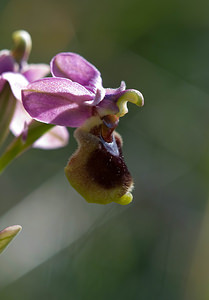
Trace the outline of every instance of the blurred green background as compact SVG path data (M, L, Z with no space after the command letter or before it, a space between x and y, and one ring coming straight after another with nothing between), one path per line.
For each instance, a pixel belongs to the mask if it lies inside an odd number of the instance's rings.
M48 63L57 52L72 51L79 53L95 65L102 73L104 87L118 87L123 79L129 88L139 89L145 97L145 106L139 109L129 104L129 114L122 118L118 129L124 140L124 156L135 181L134 202L126 207L112 204L107 206L88 204L68 185L63 169L76 147L72 128L70 143L66 148L52 151L30 150L12 164L0 178L0 228L18 223L23 226L23 231L0 257L0 300L87 299L198 300L209 299L209 103L209 2L205 0L194 1L164 0L108 0L102 1L66 0L52 1L0 0L0 49L11 49L11 33L18 29L25 29L32 35L33 47L29 62L38 63Z

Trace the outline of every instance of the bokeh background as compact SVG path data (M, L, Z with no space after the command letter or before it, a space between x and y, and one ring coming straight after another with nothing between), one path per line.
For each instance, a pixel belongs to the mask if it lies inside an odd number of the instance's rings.
M103 1L89 0L35 0L0 0L0 49L11 49L11 33L18 29L24 29L31 33L33 46L29 62L38 63L48 63L57 52L70 51L77 52L96 65L102 74L104 87L118 87L123 79L129 88L139 89L145 97L145 106L139 109L129 104L129 114L122 118L118 129L124 140L124 156L135 181L134 202L127 207L111 204L107 206L88 204L68 185L63 169L76 147L72 128L70 143L66 148L52 151L30 150L8 167L0 179L0 228L19 223L23 227L23 231L0 257L0 300L52 299L75 300L85 299L200 300L209 300L209 99L209 2L205 0L194 1L166 0L107 0Z

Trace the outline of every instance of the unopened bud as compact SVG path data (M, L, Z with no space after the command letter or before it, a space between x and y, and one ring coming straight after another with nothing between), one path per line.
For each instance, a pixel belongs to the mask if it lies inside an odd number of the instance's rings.
M21 231L22 227L19 225L12 225L14 226L10 226L1 231L0 232L0 254L5 249L15 236Z
M27 31L21 30L17 31L15 31L12 36L13 42L14 42L14 46L12 50L12 54L17 63L21 63L23 61L27 61L31 51L32 46L32 42L30 34Z

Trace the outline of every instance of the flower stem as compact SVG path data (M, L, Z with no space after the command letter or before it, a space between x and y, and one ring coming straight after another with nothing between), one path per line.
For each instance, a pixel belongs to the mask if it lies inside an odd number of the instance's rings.
M13 116L15 109L16 104L16 100L13 95L11 91L8 83L6 83L0 95L0 144L1 146L7 137L9 132L9 126Z
M32 120L28 127L27 136L26 140L24 136L25 132L22 133L19 137L15 138L12 142L7 148L3 154L0 158L0 175L5 169L12 161L23 153L30 148L36 140L40 138L40 137L54 126L55 125L41 123L34 120Z

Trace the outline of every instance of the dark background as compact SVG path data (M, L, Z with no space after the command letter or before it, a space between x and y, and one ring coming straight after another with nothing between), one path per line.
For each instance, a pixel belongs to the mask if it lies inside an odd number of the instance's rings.
M76 148L76 143L73 137L73 130L69 129L71 136L69 145L64 149L48 151L32 149L12 163L0 178L0 228L17 223L23 226L23 231L7 250L0 256L0 292L2 300L37 299L87 299L198 300L209 299L209 209L208 205L209 187L209 84L209 2L205 0L193 1L165 0L107 0L41 1L12 0L0 2L0 49L11 49L11 33L18 29L25 29L32 35L33 47L29 62L38 63L48 63L57 52L70 51L79 53L96 66L102 73L104 87L118 87L124 79L128 88L140 89L145 99L145 105L142 109L129 104L129 114L122 118L118 129L124 140L124 156L135 181L134 200L129 206L124 207L113 204L102 206L86 203L68 184L63 171L68 159Z

